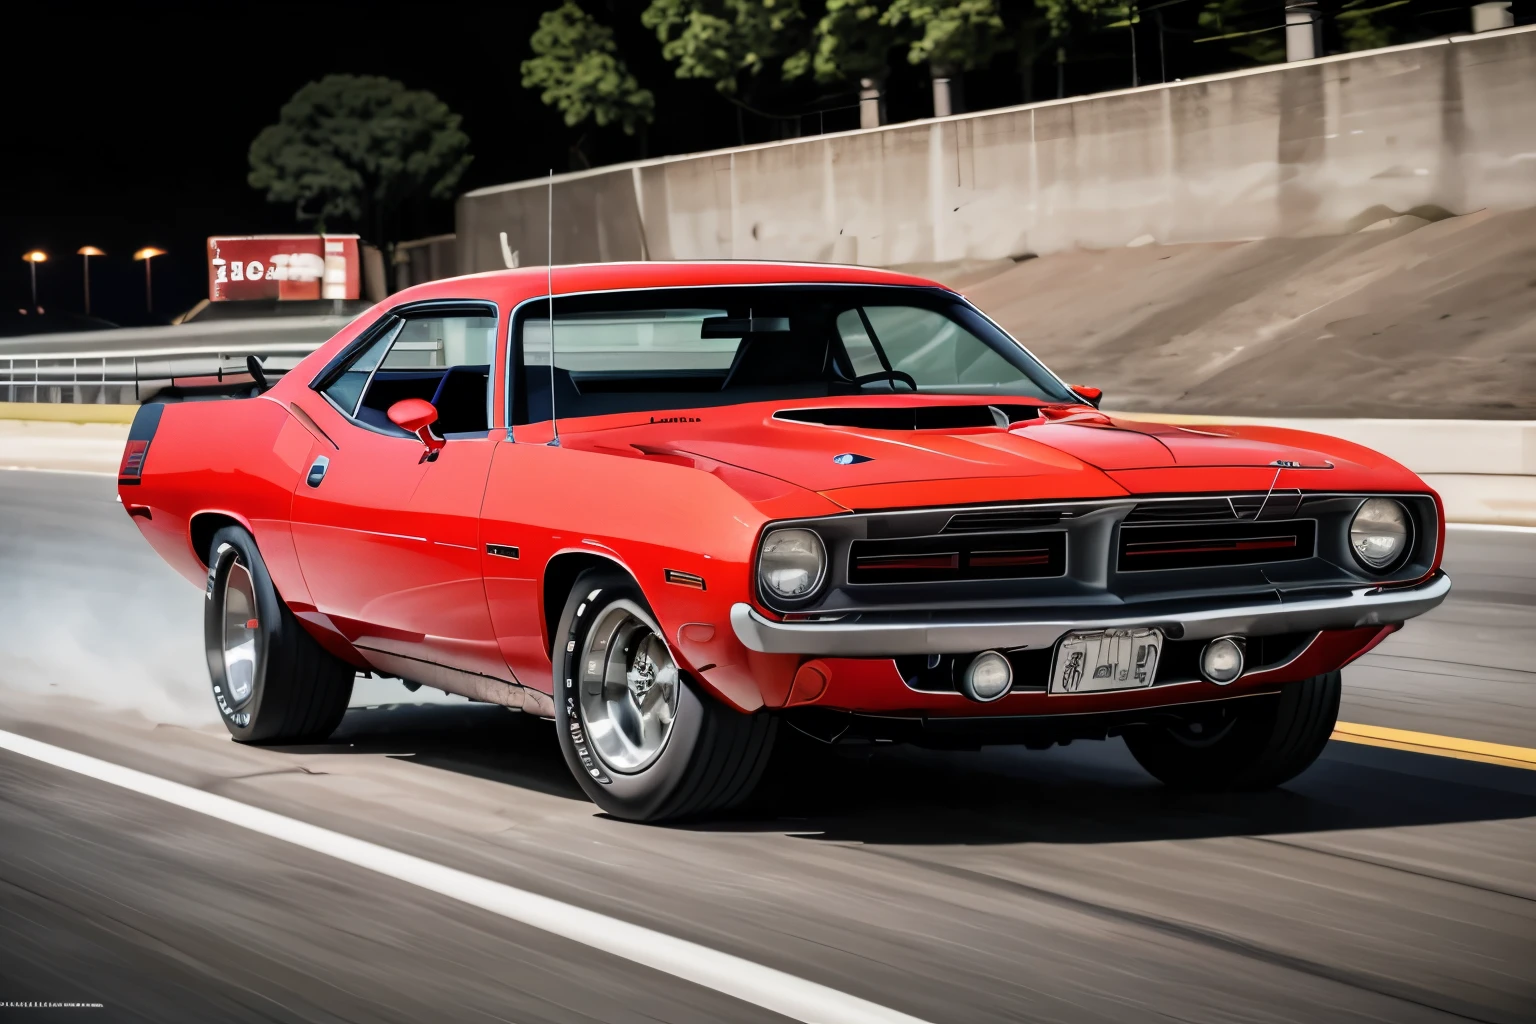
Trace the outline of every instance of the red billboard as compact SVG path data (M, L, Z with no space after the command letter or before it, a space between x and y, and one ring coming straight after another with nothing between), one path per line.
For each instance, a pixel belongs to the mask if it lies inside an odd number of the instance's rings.
M361 278L358 235L274 235L270 236L208 237L209 297L211 301L262 299L297 300L332 299L359 299Z

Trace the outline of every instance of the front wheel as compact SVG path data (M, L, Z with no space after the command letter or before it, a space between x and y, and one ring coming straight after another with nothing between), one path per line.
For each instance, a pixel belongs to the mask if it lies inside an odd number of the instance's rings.
M777 720L770 713L742 714L722 705L679 669L641 591L631 578L617 570L595 569L583 573L574 584L554 638L555 717L559 741L569 767L588 796L606 813L629 820L650 821L702 815L729 809L750 796L773 748Z
M205 645L214 699L226 726L236 740L250 743L311 742L327 738L339 723L347 707L356 670L321 647L302 627L277 593L252 535L241 527L227 527L216 532L210 546L208 587L205 604Z
M1278 786L1300 774L1319 757L1336 725L1341 693L1341 673L1336 671L1285 685L1277 696L1241 698L1170 725L1147 725L1126 732L1124 739L1133 756L1149 773L1170 787L1193 791L1263 790Z

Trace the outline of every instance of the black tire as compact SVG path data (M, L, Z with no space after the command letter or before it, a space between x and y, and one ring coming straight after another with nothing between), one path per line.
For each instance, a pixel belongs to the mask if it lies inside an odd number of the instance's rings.
M1124 734L1127 747L1145 770L1170 787L1192 791L1266 790L1281 785L1308 769L1321 753L1336 725L1341 693L1341 673L1336 671L1285 685L1277 696L1244 698L1225 703L1179 725L1148 725Z
M753 792L772 753L778 722L771 713L742 714L722 704L680 671L677 706L665 744L650 764L629 773L615 770L588 739L582 706L573 681L587 634L617 602L627 602L650 616L650 608L637 584L620 570L594 569L582 573L574 583L554 637L555 719L560 746L570 769L586 794L607 814L627 820L649 822L714 814L739 805Z
M242 527L226 527L214 534L208 555L209 575L205 606L205 646L214 698L225 725L237 741L251 743L295 743L320 741L329 736L340 722L349 701L356 669L323 649L302 627L277 593L253 537ZM253 659L249 675L232 682L225 659L226 609L238 617L247 602L253 603L256 626L248 632ZM231 595L231 584L249 584L249 594ZM235 576L243 569L246 578Z

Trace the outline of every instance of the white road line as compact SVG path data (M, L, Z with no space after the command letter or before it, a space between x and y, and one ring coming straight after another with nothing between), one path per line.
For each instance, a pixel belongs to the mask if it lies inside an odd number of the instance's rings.
M0 729L0 748L326 855L485 910L716 991L793 1019L818 1024L926 1024L916 1018L805 979L653 930L477 876L207 792Z
M116 472L46 467L11 465L0 465L0 471L33 472L112 477L117 477Z
M1446 523L1447 530L1522 533L1536 533L1536 526L1495 524L1459 523Z

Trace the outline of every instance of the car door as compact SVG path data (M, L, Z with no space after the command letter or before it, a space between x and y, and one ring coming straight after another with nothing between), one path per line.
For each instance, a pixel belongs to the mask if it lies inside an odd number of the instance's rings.
M489 383L497 322L494 307L428 305L383 318L316 388L297 399L335 445L318 442L296 491L292 515L295 549L315 605L355 647L381 668L413 678L399 659L430 663L503 680L509 675L492 630L481 572L479 511L497 439L490 431ZM437 406L444 445L433 459L421 441L389 422L388 406L409 397L424 398ZM414 678L432 680L437 675L423 668Z

